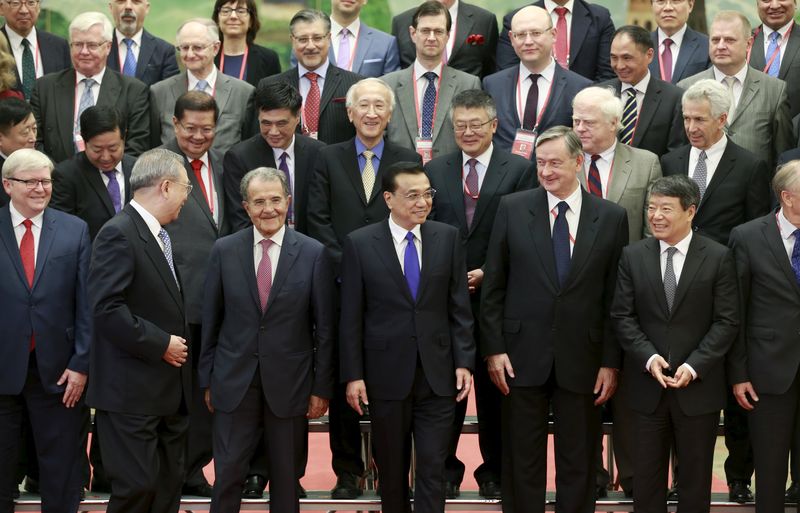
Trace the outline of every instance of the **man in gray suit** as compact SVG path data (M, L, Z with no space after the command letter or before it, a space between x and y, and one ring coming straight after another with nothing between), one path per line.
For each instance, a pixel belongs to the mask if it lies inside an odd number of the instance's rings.
M395 91L398 106L388 126L387 137L389 141L404 147L415 148L423 157L424 164L436 157L458 151L452 126L447 120L447 110L454 96L464 90L482 88L477 77L444 65L442 59L447 43L452 22L449 10L436 0L428 0L420 5L413 15L410 33L416 47L416 59L409 69L395 71L382 78Z
M215 99L219 113L220 124L216 128L213 148L223 153L236 143L251 136L255 133L254 109L252 105L253 86L241 80L222 74L214 63L214 59L221 46L218 29L215 23L209 19L196 18L186 22L177 30L176 43L182 63L186 70L152 86L152 136L154 145L165 144L175 136L172 113L178 97L190 90L200 91L211 95Z
M714 79L726 86L733 99L728 115L727 134L733 142L766 160L770 169L780 153L794 147L786 83L748 66L747 55L753 43L750 24L746 17L736 11L719 11L715 17L710 28L709 54L713 67L681 81L678 85L684 89L703 79Z
M359 15L363 6L368 2L364 0L347 1L337 0L331 0L331 30L332 46L329 55L330 62L338 67L365 77L379 77L399 69L400 63L398 47L396 37L368 26L360 20Z

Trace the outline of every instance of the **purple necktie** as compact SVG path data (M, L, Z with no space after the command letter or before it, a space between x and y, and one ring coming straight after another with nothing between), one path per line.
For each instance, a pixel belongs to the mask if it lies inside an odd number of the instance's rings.
M407 244L404 255L404 273L412 296L416 301L420 279L420 272L419 259L416 247L414 243L414 233L409 231L406 236Z
M337 56L337 65L338 67L349 71L350 53L349 31L347 28L343 28L340 33L340 41Z
M662 54L662 61L664 70L664 75L661 79L667 82L672 82L672 62L673 58L671 50L671 46L673 42L670 38L666 38L663 42L665 48Z
M102 172L108 179L107 189L116 214L121 210L121 193L119 183L116 176L116 170L111 170Z
M464 198L465 214L468 228L471 227L477 203L479 192L479 184L478 175L476 167L477 160L472 158L467 161L469 169L465 181L466 189L464 192Z
M256 274L259 297L262 312L265 312L272 284L272 264L269 256L268 251L273 242L271 239L262 239L260 242L262 249L262 257L259 263Z
M289 194L292 195L293 194L291 177L287 162L288 154L289 153L283 152L279 158L279 170L283 172L285 176L289 190ZM294 201L290 201L289 208L287 214L287 221L290 225L294 225L293 213L293 209Z

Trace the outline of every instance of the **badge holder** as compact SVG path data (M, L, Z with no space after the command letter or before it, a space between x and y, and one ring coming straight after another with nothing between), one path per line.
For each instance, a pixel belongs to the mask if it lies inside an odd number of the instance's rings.
M423 165L427 165L431 161L433 157L432 146L432 139L426 138L417 137L415 147L417 153L422 157Z
M531 131L520 128L516 132L515 138L513 142L511 152L530 160L534 150L537 135L536 131Z

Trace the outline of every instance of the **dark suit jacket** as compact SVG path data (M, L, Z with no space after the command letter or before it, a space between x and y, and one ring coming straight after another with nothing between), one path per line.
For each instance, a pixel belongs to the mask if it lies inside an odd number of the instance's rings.
M36 31L39 49L41 56L43 75L60 71L72 68L70 52L68 43L66 39L42 30L37 27ZM15 65L14 70L18 84L21 86L21 78ZM5 24L0 30L8 41L8 34Z
M648 359L655 354L662 356L674 371L685 362L697 372L697 377L686 388L674 390L682 412L690 416L715 412L725 407L727 395L726 391L724 357L736 336L739 323L736 274L732 256L726 247L694 233L685 259L671 312L667 308L660 262L660 243L656 238L644 239L625 248L620 261L617 286L611 313L619 341L625 352L624 377L628 401L633 409L645 414L653 414L665 390L645 369Z
M355 136L355 129L348 119L345 103L346 94L349 88L364 77L329 64L321 95L318 139L328 145L345 141ZM258 86L275 81L287 83L293 86L299 91L299 81L298 68L294 67L283 73L262 79ZM298 124L298 133L301 133L301 124Z
M792 160L800 159L800 148L796 148L791 150L786 151L780 154L776 163L776 166L780 166L787 163Z
M36 81L31 99L31 106L39 128L36 145L56 163L62 162L75 154L73 135L75 112L75 70L70 69L46 75ZM137 79L124 76L107 67L99 91L94 91L97 99L96 105L111 106L116 108L126 125L125 149L126 153L137 156L150 147L149 116L149 87Z
M498 28L496 14L475 5L459 2L457 19L453 21L456 26L455 40L452 52L447 61L448 66L482 78L495 72L495 55L498 42ZM416 48L410 37L409 28L412 24L412 20L416 7L399 14L392 19L392 33L397 39L400 52L400 67L405 68L413 64L416 57ZM485 39L482 44L471 44L467 42L467 38L472 35L481 35Z
M800 88L795 86L800 80L800 28L794 23L787 44L781 48L781 59L778 78L787 82L787 94L789 103L790 117L793 118L800 113ZM764 37L763 24L754 30L754 39L749 64L754 68L765 73L766 59L764 48Z
M455 368L474 369L475 345L472 334L472 317L469 304L464 256L458 232L454 227L433 221L421 224L422 262L417 300L412 297L397 256L388 223L386 220L352 232L345 241L342 275L342 308L340 328L340 378L342 382L365 379L369 397L381 400L403 400L410 394L419 359L431 389L438 396L456 396Z
M175 47L166 41L151 34L147 30L143 30L139 54L136 64L135 77L149 86L179 73L176 55ZM111 49L107 59L107 67L122 74L122 64L119 59L119 48L115 30L111 44Z
M277 168L273 151L262 135L258 134L237 144L225 153L223 178L226 200L226 214L229 227L234 232L252 224L249 217L243 207L240 186L241 180L247 172L262 166ZM294 157L296 161L294 169L294 188L292 196L292 202L294 210L295 230L301 233L307 233L307 210L310 182L314 173L314 167L318 152L325 144L309 137L297 134L295 136Z
M709 43L708 36L687 27L677 59L670 82L675 84L684 79L694 75L711 67L709 55ZM655 50L655 55L649 66L651 74L658 79L662 79L659 65L658 56L659 49L658 30L651 32L651 36Z
M507 353L517 376L508 380L510 387L542 386L554 369L559 387L581 394L592 394L599 367L620 368L621 355L619 346L608 316L614 291L619 256L629 237L626 211L621 207L583 191L582 204L570 271L563 288L559 286L551 240L550 215L546 192L542 187L505 196L501 199L488 249L481 301L481 351L484 356ZM581 322L575 322L575 312L581 312Z
M223 412L230 412L238 408L258 369L265 398L272 411L279 417L304 416L307 410L310 394L331 399L334 385L334 335L335 317L331 266L322 244L291 229L286 230L266 310L262 314L255 273L254 252L254 228L249 228L218 241L212 249L205 289L202 352L198 369L200 389L210 387L213 406Z
M610 65L610 48L615 28L608 9L599 5L591 3L585 0L575 0L573 5L572 20L569 30L570 36L569 51L570 49L569 66L570 70L583 76L594 82L614 78L614 73ZM519 59L514 51L509 38L509 32L511 28L511 19L521 7L510 12L504 16L497 52L497 69L505 69L514 66L519 63ZM544 8L544 1L540 0L530 5Z
M89 226L89 234L93 241L103 224L116 214L106 186L98 169L89 162L83 151L73 157L57 165L53 173L54 186L50 206L83 219ZM128 203L131 198L129 178L136 159L128 155L123 155L122 164L125 194L121 201L123 205Z
M737 145L728 139L726 148L702 199L693 221L694 230L723 244L727 244L730 231L736 226L767 213L770 208L770 173L764 161L760 158ZM660 158L663 176L678 174L688 175L690 146L687 145Z
M258 45L254 44L249 46L249 51L245 74L243 80L256 87L263 78L281 73L281 65L277 54L274 50ZM215 57L215 64L219 70L220 64L220 57L224 50L224 44L219 53Z
M421 163L421 157L414 150L398 146L386 141L380 163L376 170L375 186L370 197L365 197L355 146L355 137L347 142L331 145L320 149L316 162L314 176L310 183L308 206L308 234L323 243L331 253L336 274L338 277L344 239L353 230L385 219L389 212L380 189L381 176L379 172L397 162L408 161Z
M3 207L9 203L10 199L10 198L3 187L0 187L0 207ZM1 156L0 157L0 172L2 169L2 167L6 159Z
M681 101L683 90L676 86L658 79L651 74L635 130L631 146L649 151L660 157L668 152L688 143L683 123ZM597 84L601 87L612 87L620 97L622 85L618 78ZM627 94L622 99L624 103L627 99Z
M0 395L17 395L21 393L27 377L31 332L35 333L37 363L43 389L50 394L63 394L66 385L56 385L66 368L86 374L89 370L89 355L92 338L92 331L87 284L91 247L87 225L80 219L49 208L45 210L36 259L33 287L28 284L11 220L9 206L0 208L0 267L2 274L0 281L0 295L3 299L2 318L4 343L0 345L0 359L3 363L3 369L0 373Z
M493 140L494 144L501 149L510 151L516 134L516 130L522 126L518 113L516 92L519 67L515 66L486 77L483 81L483 89L494 98L497 111L498 127ZM539 135L548 128L559 125L572 126L572 100L579 91L591 85L591 81L569 70L565 70L556 64L554 76L554 83L538 129Z
M187 328L182 295L159 244L138 212L129 204L101 229L94 242L89 277L89 290L95 330L91 356L87 403L92 407L111 412L159 416L174 415L184 410L191 397L191 353L185 364L178 369L162 360L172 335L186 337Z

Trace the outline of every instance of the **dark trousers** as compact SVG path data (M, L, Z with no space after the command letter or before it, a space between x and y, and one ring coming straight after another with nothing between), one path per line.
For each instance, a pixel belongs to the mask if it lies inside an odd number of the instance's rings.
M800 408L799 406L795 418L795 427L793 431L790 459L790 467L791 481L794 483L800 482Z
M250 462L250 466L247 475L258 475L266 481L270 481L269 465L266 446L263 440L260 440ZM301 447L296 448L296 461L297 479L298 481L304 476L308 460L308 422L306 421L303 427L304 432Z
M725 438L725 444L728 450L728 455L725 461L724 465L727 482L742 481L749 484L754 471L754 456L750 438L747 412L741 408L732 393L732 388L728 387L727 405L724 411ZM681 493L683 489L683 476L681 476Z
M244 480L248 472L250 459L261 441L267 451L268 472L270 479L270 511L277 513L295 513L299 511L299 502L295 487L297 472L297 453L306 435L306 416L282 418L275 415L264 396L258 368L240 406L230 412L215 411L213 427L214 464L216 478L211 506L211 512L228 513L239 510Z
M559 387L552 373L550 378L545 385L536 387L513 387L502 403L503 448L502 503L504 513L543 513L545 508L548 426L548 414L551 403L555 419L554 434L556 475L556 512L561 513L593 513L595 503L595 458L597 443L597 434L600 427L600 409L593 404L594 398L592 394L578 394Z
M185 464L186 436L189 419L184 413L166 416L136 415L96 410L95 418L98 429L102 434L100 444L107 474L111 482L112 490L107 512L112 513L176 513L180 503Z
M350 474L361 476L364 472L364 465L361 448L360 418L357 412L350 407L346 400L346 384L337 384L334 388L334 395L330 402L329 409L329 442L332 455L332 467L335 475Z
M0 513L9 513L14 511L13 491L17 488L17 463L19 454L24 448L20 446L20 434L23 428L23 411L27 409L36 445L36 456L41 470L40 489L43 513L75 513L80 502L81 479L80 466L80 440L81 418L85 406L82 400L73 408L65 408L62 402L63 394L53 394L45 392L39 374L34 352L30 357L26 381L20 395L0 395Z
M679 509L680 513L697 513L708 512L710 507L713 457L719 416L719 412L690 416L683 414L673 390L665 390L655 411L649 415L637 411L634 480L634 508L637 513L665 513L667 509L666 499L670 449L674 439L678 460L682 462L680 480Z
M614 397L604 405L602 421L607 421L606 417L613 422L611 437L613 444L613 452L617 470L617 480L624 491L629 492L633 489L633 478L635 423L636 414L630 408L625 400L622 390L623 385L620 379L619 387ZM598 441L596 459L596 486L606 488L616 483L611 483L609 473L604 467L603 454L603 441L605 437L600 429L598 433Z
M192 400L189 405L189 426L187 436L186 468L184 482L185 486L195 487L208 483L202 469L211 462L213 456L212 449L212 415L205 404L203 391L199 389L197 372L199 356L201 349L201 324L189 324L189 336L190 352L192 356Z

